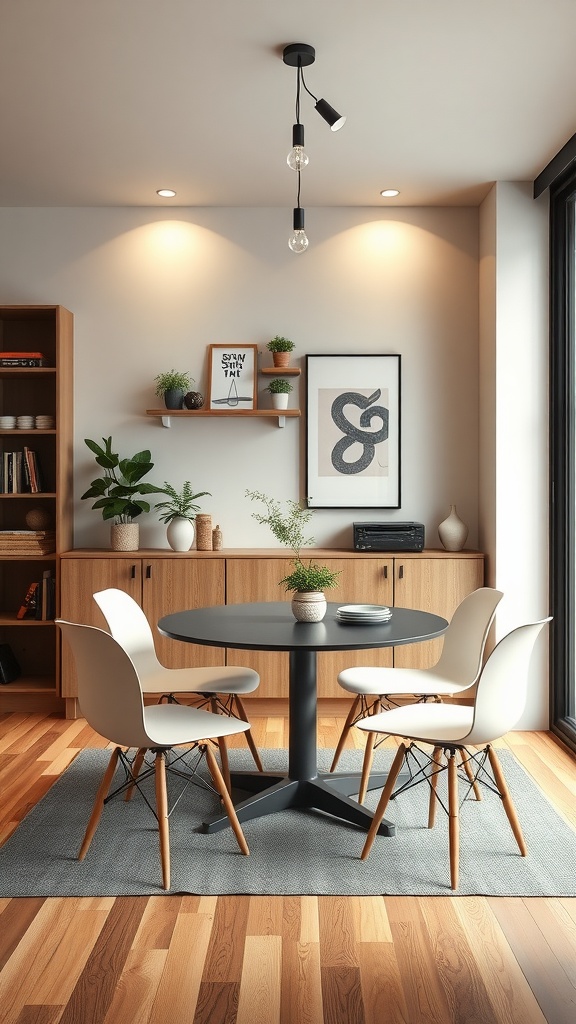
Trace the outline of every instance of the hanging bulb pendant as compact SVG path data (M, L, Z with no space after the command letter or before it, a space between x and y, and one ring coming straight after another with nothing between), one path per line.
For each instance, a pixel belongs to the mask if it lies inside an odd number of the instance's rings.
M309 159L304 150L304 126L299 123L293 125L292 141L293 147L287 157L287 163L290 168L296 171L300 171L308 165Z
M308 248L309 242L304 229L304 210L300 207L293 209L293 232L288 241L289 248L295 253L302 253Z

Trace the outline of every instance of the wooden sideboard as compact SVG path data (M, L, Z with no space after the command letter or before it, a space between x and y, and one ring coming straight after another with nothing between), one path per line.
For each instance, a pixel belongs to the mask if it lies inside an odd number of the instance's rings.
M107 627L92 594L108 587L117 587L130 593L145 611L155 634L159 658L167 667L228 664L250 665L260 673L261 683L252 701L271 698L279 702L288 699L288 658L284 653L228 650L179 643L160 636L155 625L161 616L177 610L228 603L289 599L277 582L290 571L291 562L282 549L270 549L235 549L178 553L155 549L127 553L98 549L72 550L61 555L61 618ZM341 603L375 603L430 610L449 619L462 598L484 584L484 555L476 551L450 552L430 549L420 553L360 552L307 548L305 555L335 570L342 570L338 587L327 594L329 600ZM429 667L439 658L441 639L421 644L362 652L323 652L318 659L318 697L347 700L336 679L338 672L353 664L378 664L402 667ZM65 700L67 717L77 716L75 668L65 644L62 653L62 696Z

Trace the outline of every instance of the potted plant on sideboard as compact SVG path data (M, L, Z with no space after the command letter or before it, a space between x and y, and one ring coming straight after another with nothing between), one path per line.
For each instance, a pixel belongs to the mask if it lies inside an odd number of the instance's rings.
M244 494L251 499L262 502L265 507L265 513L252 512L252 515L258 522L268 526L277 540L282 544L292 549L294 556L292 560L293 571L278 582L284 586L285 590L294 592L292 600L292 611L296 620L304 622L318 622L324 617L327 605L324 590L336 587L339 581L340 571L333 571L310 560L306 565L300 557L300 548L314 544L313 537L305 537L305 527L312 517L314 510L304 507L301 502L288 500L284 511L280 503L260 492L247 490Z
M166 408L173 409L178 409L182 408L184 397L189 392L194 381L190 373L178 371L172 368L172 370L161 373L155 377L155 382L156 386L155 393L158 397L163 397Z
M141 481L153 468L150 450L144 450L129 458L121 459L118 454L112 451L112 436L102 439L104 447L89 439L85 439L85 443L94 454L96 462L104 471L103 475L92 481L90 487L80 498L85 499L96 498L92 508L101 511L103 519L112 521L111 528L111 550L133 551L139 548L139 524L133 521L143 513L150 511L150 503L142 495L165 493L163 488Z
M180 492L165 481L164 492L169 496L169 500L157 503L154 508L161 512L159 519L167 525L167 539L171 548L176 551L188 551L193 545L195 534L195 526L194 521L200 508L195 502L199 497L210 495L210 492L203 492L193 493L190 481L185 481Z
M272 354L274 367L284 367L289 365L291 353L295 347L295 343L286 338L280 336L276 336L267 343L267 348Z

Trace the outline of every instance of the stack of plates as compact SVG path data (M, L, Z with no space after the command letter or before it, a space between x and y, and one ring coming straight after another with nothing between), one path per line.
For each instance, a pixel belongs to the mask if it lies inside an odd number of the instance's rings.
M347 605L339 607L336 614L339 621L347 623L379 624L389 621L392 616L392 610L387 606L355 604L356 605Z

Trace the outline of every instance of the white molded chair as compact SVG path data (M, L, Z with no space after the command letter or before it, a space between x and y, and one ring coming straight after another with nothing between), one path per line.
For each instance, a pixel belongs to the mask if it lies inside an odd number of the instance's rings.
M164 889L170 889L170 858L166 772L174 772L192 782L199 766L184 765L183 756L189 757L191 750L205 757L216 790L224 806L242 853L248 854L249 850L228 791L210 745L214 739L248 730L248 723L183 705L167 703L144 707L142 691L137 669L127 652L110 634L95 627L56 619L63 635L71 647L77 668L80 708L89 725L106 739L116 744L98 791L78 857L84 859L99 822L118 762L125 767L125 780L114 793L125 792L127 801L144 779L154 773L156 793L156 815L158 823L163 883ZM187 748L173 760L166 757L172 749L183 745ZM145 766L145 758L149 751L154 754L154 765ZM131 760L128 755L130 747L138 751Z
M249 668L236 666L203 667L172 669L163 666L157 657L152 630L144 612L133 598L122 590L110 588L93 595L105 618L111 633L128 653L136 666L144 694L159 693L170 703L177 703L175 694L190 694L200 698L196 705L201 708L208 705L213 713L220 713L235 717L242 721L248 720L240 695L250 693L256 689L260 681L258 673ZM223 735L219 743L224 776L229 789L230 782L226 742ZM264 769L249 727L245 732L247 742L258 770Z
M343 670L338 677L338 682L345 690L356 695L341 733L330 770L335 770L350 729L361 720L372 714L377 714L392 703L391 696L414 695L419 702L433 698L439 700L443 697L458 694L474 685L480 675L487 636L498 604L503 596L502 592L491 588L480 588L468 595L458 606L444 635L443 649L439 661L432 668L420 669L377 667L354 667ZM374 745L374 735L368 735L367 748L371 756ZM362 803L365 796L365 780L363 779L359 798Z
M515 628L499 642L489 657L479 678L474 707L435 703L413 704L389 710L357 723L360 730L402 737L364 845L361 857L367 859L390 799L424 781L430 785L430 797L428 827L433 827L437 801L443 805L437 793L438 775L447 770L451 889L456 890L458 886L459 844L459 813L457 752L461 755L466 774L461 776L467 787L465 799L475 784L485 785L493 790L495 785L523 857L527 851L523 836L496 753L491 744L515 727L525 707L529 664L537 637L550 618ZM394 793L394 786L404 759L410 771L410 779ZM432 755L416 746L416 741L433 746ZM486 762L490 765L494 782L488 772Z

